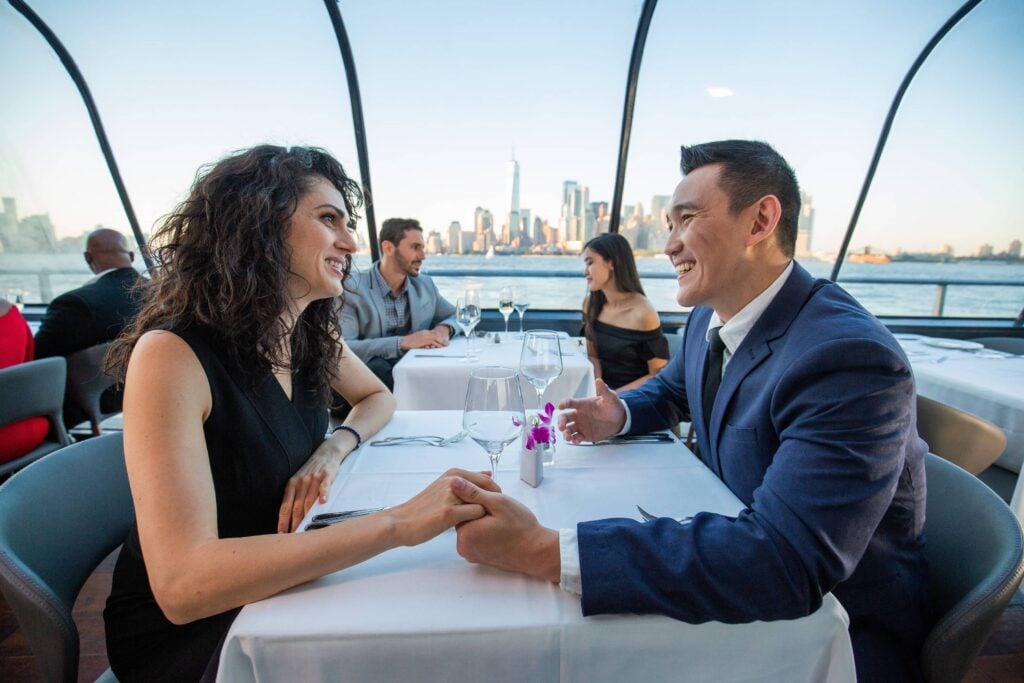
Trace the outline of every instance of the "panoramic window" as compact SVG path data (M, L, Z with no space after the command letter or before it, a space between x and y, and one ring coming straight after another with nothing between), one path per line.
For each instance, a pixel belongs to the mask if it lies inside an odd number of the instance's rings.
M90 4L38 0L31 5L65 45L80 68L95 99L142 231L146 234L184 197L199 167L231 151L260 143L317 145L335 153L351 176L359 178L345 72L327 12L321 3L182 2L157 4L121 1ZM48 216L57 247L42 252L62 251L66 242L70 253L38 264L41 245L23 242L0 255L0 274L14 268L53 271L49 292L31 284L42 276L33 275L7 286L22 287L31 301L45 301L64 290L79 285L90 275L81 256L81 237L98 224L131 234L78 92L47 44L21 15L5 4L1 7L4 90L19 96L3 98L3 172L0 196L13 198L20 223L34 216ZM363 245L367 244L364 221L360 223Z
M1017 204L1020 190L1024 185L1024 133L1019 122L1024 114L1024 54L1019 43L1024 31L1024 4L1008 0L981 3L940 42L909 88L896 119L838 279L877 315L1015 318L1024 306L1024 260L1020 259L1024 229Z
M424 225L428 254L424 269L453 302L467 288L480 289L483 309L495 309L500 288L509 284L528 291L530 308L579 309L585 290L579 248L590 237L607 229L607 213L611 203L627 68L641 2L529 2L489 4L485 12L474 2L401 3L341 2L341 10L352 42L362 91L378 225L389 217L415 217ZM436 275L469 269L477 275ZM554 272L571 272L572 277L552 278Z
M770 142L794 166L803 194L803 212L797 246L797 259L815 275L828 277L844 234L890 102L906 72L921 49L961 3L957 0L909 2L823 3L808 0L783 3L659 3L655 11L642 63L623 202L626 214L648 217L635 223L652 228L631 230L626 220L622 231L638 250L658 251L664 243L664 216L659 215L679 179L679 146L718 139L751 138ZM660 280L647 283L648 294L661 310L677 310L674 281Z

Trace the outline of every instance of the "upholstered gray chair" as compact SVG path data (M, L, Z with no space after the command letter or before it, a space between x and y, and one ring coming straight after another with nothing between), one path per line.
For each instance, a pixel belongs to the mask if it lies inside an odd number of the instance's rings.
M71 613L79 590L98 564L125 540L135 516L126 475L121 433L100 436L69 446L21 470L0 488L0 587L49 682L76 682L79 659L79 635ZM109 670L99 680L115 680Z
M101 408L101 397L104 391L113 385L115 380L104 372L103 362L110 344L104 343L73 353L67 357L67 392L69 397L88 417L94 436L101 435L100 423L106 418L119 412L104 413Z
M1004 451L1007 443L1005 434L999 427L983 419L953 407L918 395L917 402L917 426L919 435L928 443L929 451L950 461L972 474L977 475L994 463Z
M42 457L71 443L62 419L66 372L66 364L64 358L56 357L32 361L0 369L0 426L37 416L46 417L50 423L50 432L44 441L29 453L5 463L0 463L0 475L12 472Z
M1018 355L1024 355L1024 337L984 337L971 340L982 344L988 348Z
M925 551L929 563L931 604L937 620L923 646L921 660L926 679L932 682L958 682L962 680L1021 581L1024 570L1024 537L1019 523L1007 505L979 480L956 465L929 453L926 460L927 492L925 531Z

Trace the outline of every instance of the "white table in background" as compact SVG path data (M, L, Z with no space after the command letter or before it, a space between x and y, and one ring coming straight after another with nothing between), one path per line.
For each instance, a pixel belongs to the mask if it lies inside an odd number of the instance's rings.
M522 341L502 334L503 342L496 344L484 339L474 339L474 346L479 351L477 360L470 364L465 358L467 339L459 336L445 348L413 350L407 353L394 368L394 392L399 410L463 410L469 376L473 369L488 366L505 366L518 370ZM577 344L577 340L565 337L561 340L563 372L546 390L545 399L556 404L568 398L594 395L594 368L586 356L585 348ZM536 391L521 377L524 403L528 411L537 408Z
M931 345L942 341L924 337L913 339L914 335L897 335L913 367L917 390L920 395L955 407L987 420L1000 427L1007 436L1007 447L997 463L1006 469L1020 473L1024 460L1024 357L987 350L970 351L944 348ZM1024 479L1019 479L1010 505L1018 518L1024 521Z
M816 613L798 620L730 625L714 622L694 626L660 616L615 615L583 618L579 599L547 582L466 563L455 551L455 532L451 530L420 546L392 550L365 562L244 608L230 629L220 661L219 680L226 683L261 681L522 681L592 682L637 680L752 681L854 681L855 677L846 612L830 594ZM637 517L636 503L663 515L684 516L704 510L733 515L741 509L741 502L681 444L576 447L558 443L555 468L549 468L539 489L518 481L518 441L503 455L497 479L506 492L530 507L544 524L557 528L574 526L578 521L607 517ZM365 446L346 461L333 486L328 503L309 513L393 504L407 499L448 467L486 469L487 455L469 439L448 447L407 446L380 448ZM460 430L461 412L400 412L375 438L413 433L449 435Z

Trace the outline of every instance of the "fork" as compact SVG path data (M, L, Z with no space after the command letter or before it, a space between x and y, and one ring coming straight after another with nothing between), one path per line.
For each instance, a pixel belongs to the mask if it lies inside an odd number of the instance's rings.
M643 518L646 523L655 520L660 518L648 512L638 505L637 504L637 508L640 514ZM678 518L675 520L681 524L687 523L693 520L693 516L686 516L684 517Z
M467 436L467 432L463 430L453 436L445 438L436 436L391 437L370 442L370 446L389 446L402 445L412 443L420 443L435 447L444 447L461 441Z

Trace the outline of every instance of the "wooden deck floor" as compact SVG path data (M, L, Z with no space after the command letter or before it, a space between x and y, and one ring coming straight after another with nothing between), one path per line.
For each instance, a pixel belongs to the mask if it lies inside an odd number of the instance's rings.
M1018 597L997 624L991 637L965 680L969 683L1018 683L1024 680L1024 602L1018 592ZM74 610L74 617L79 629L81 642L81 655L79 681L93 682L107 667L102 616L102 611L110 586L115 554L107 558L85 584ZM16 683L44 681L40 667L6 602L0 596L0 682Z

